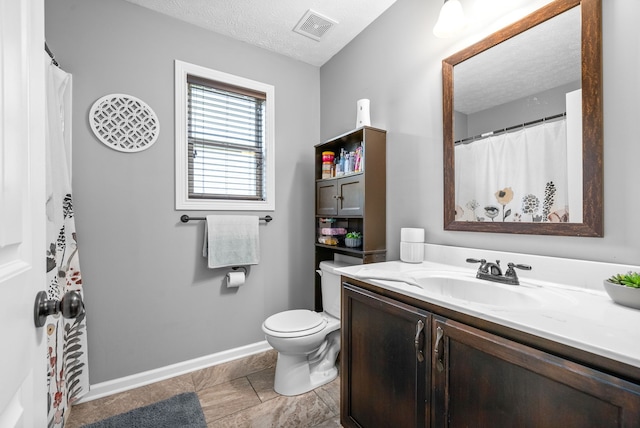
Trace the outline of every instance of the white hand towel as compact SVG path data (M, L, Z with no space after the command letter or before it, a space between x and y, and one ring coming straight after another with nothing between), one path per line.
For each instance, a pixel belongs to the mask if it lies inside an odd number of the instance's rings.
M203 256L208 258L208 268L216 268L234 266L254 265L259 263L259 216L219 215L207 215L206 220L203 251Z

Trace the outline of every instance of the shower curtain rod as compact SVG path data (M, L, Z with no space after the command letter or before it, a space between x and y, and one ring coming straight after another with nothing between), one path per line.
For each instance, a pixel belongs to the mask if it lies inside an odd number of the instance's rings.
M191 217L185 214L180 217L181 222L186 223L190 221L191 220L206 220L206 218L204 217ZM264 221L268 223L274 219L269 215L268 215L264 217L260 217L259 220Z
M454 142L454 145L465 144L469 144L476 140L483 139L487 137L497 135L521 128L540 123L562 118L566 116L566 112L558 114L539 119L521 124L512 126L505 128L492 131L460 140Z
M54 54L52 52L49 48L45 40L45 49L46 53L50 56L51 60L54 65L59 67L59 65L55 58Z

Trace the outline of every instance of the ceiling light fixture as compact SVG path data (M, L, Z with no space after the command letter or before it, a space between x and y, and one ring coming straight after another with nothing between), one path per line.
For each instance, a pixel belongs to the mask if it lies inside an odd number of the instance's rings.
M451 37L463 28L465 24L464 12L461 4L459 0L445 0L444 4L441 9L438 20L433 29L434 35L439 38L446 38Z

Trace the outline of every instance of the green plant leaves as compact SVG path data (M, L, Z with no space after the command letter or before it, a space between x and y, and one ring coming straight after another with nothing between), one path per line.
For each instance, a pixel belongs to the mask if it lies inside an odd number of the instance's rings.
M617 284L633 288L640 288L640 273L636 272L629 272L626 274L619 274L615 275L608 279L608 281Z

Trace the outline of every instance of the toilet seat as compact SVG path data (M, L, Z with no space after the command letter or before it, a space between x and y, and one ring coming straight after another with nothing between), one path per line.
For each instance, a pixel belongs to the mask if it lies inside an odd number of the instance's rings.
M318 313L308 310L289 310L272 315L264 321L263 326L272 335L278 337L299 337L313 334L323 330L327 324L327 320Z

